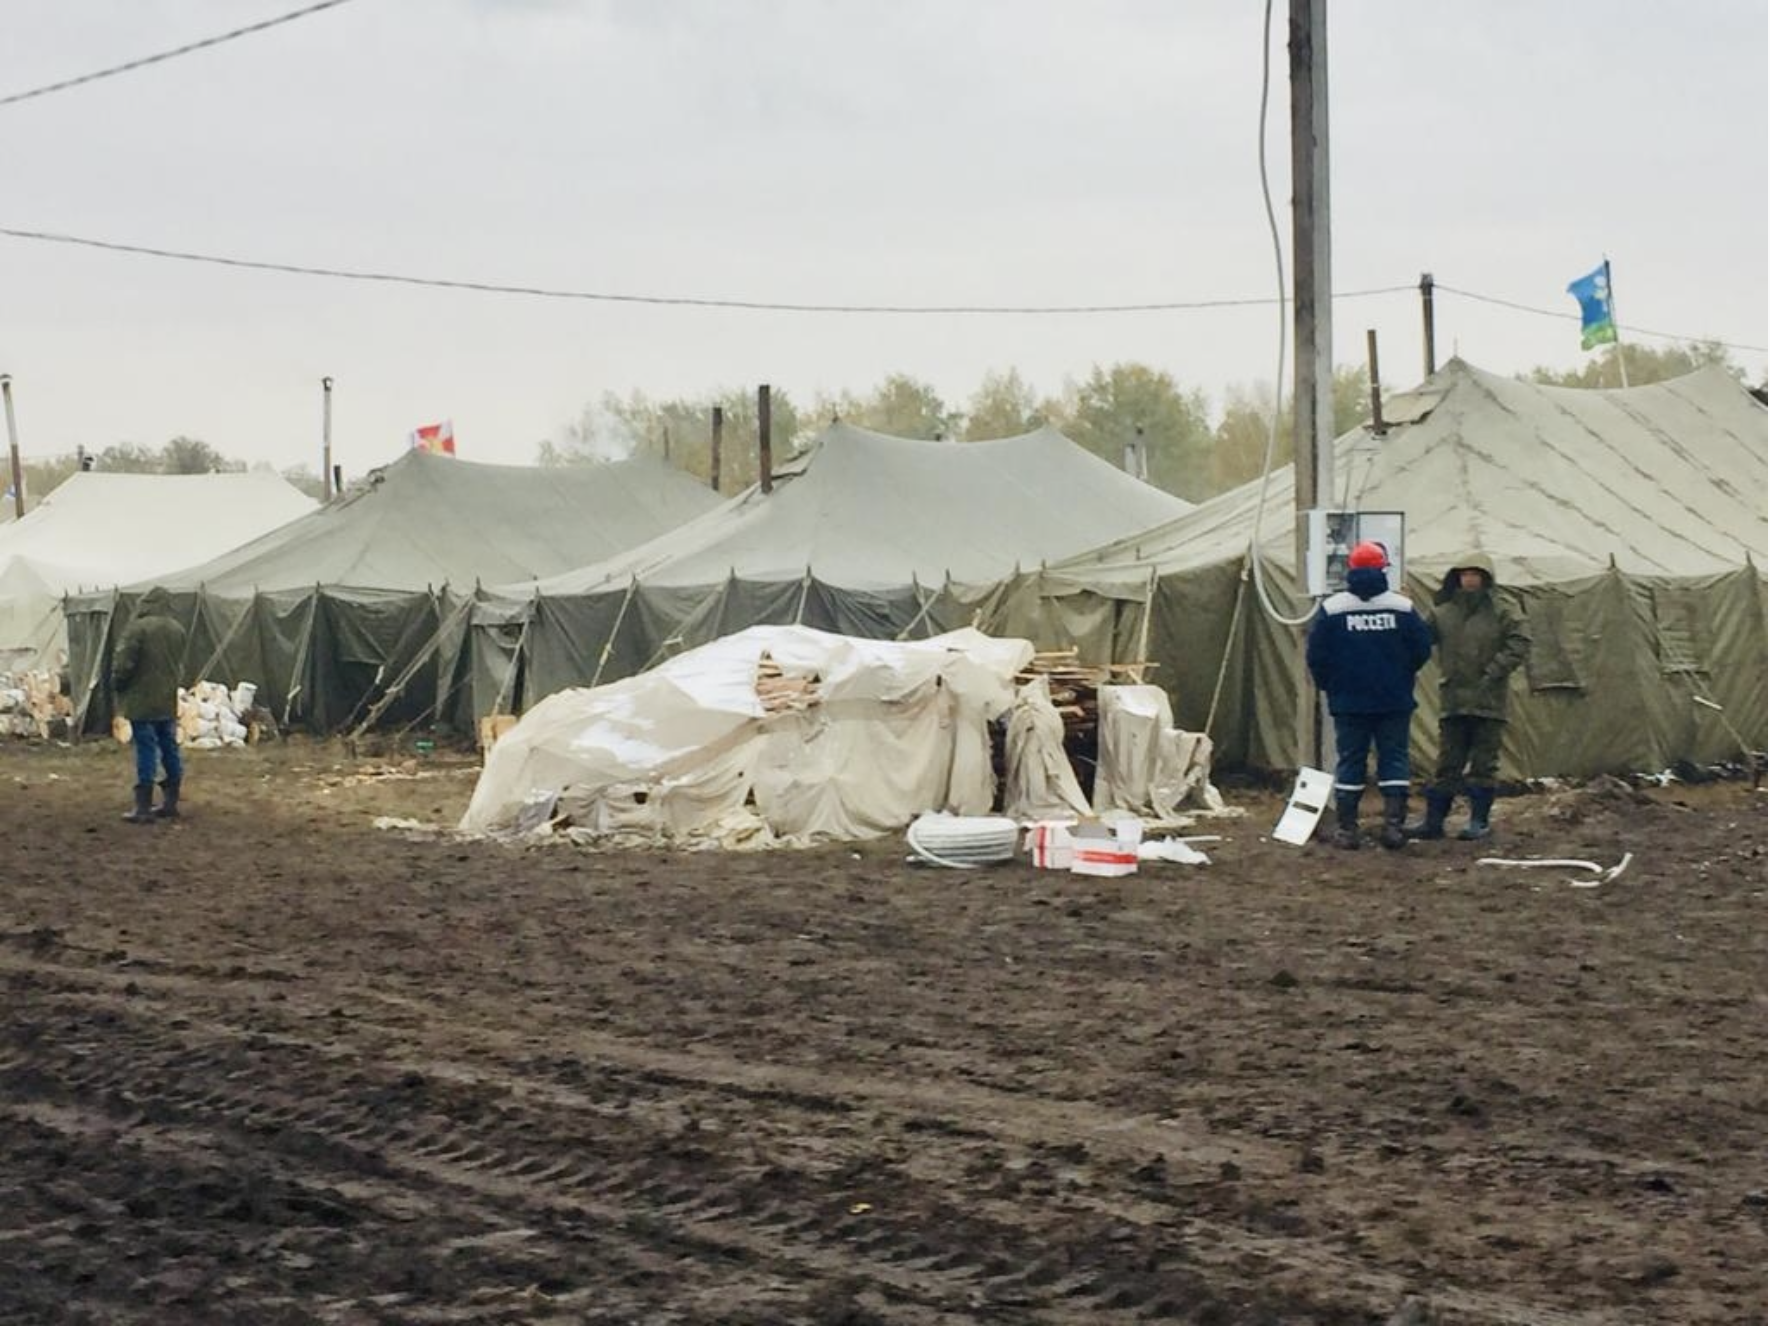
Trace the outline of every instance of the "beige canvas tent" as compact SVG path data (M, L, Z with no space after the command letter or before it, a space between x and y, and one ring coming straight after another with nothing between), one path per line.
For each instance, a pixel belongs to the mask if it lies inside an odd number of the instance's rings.
M0 527L0 671L60 667L66 661L68 642L61 601L66 594L112 586L175 571L222 553L315 509L316 503L277 475L263 472L181 475L82 472L69 476L23 517Z
M1767 532L1765 406L1717 368L1631 390L1581 390L1526 384L1453 360L1424 384L1385 403L1386 433L1355 429L1334 444L1336 507L1405 513L1408 588L1424 604L1458 554L1476 548L1492 556L1501 582L1529 612L1534 642L1528 665L1515 675L1503 773L1512 777L1662 770L1681 760L1718 763L1765 747L1767 685L1764 556ZM1265 487L1249 483L1169 523L1025 575L1005 587L980 624L996 633L1026 635L1044 645L1079 642L1086 658L1155 659L1181 726L1211 735L1220 765L1280 769L1295 766L1299 630L1277 624L1263 609L1259 580L1285 616L1307 610L1294 567L1294 477L1287 466ZM1436 673L1427 668L1415 730L1416 759L1436 751Z

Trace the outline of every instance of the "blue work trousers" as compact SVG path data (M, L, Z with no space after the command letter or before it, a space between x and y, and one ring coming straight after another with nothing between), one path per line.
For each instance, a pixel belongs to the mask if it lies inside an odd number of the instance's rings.
M1386 794L1407 793L1410 781L1409 738L1411 711L1373 714L1342 714L1333 716L1336 750L1335 793L1362 792L1366 784L1368 755L1373 744L1376 750L1377 780L1380 791Z

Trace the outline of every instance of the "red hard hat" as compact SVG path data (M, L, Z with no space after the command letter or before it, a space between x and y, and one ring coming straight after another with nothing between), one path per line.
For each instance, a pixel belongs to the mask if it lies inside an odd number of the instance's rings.
M1349 567L1355 569L1369 568L1378 569L1386 568L1389 561L1386 551L1381 544L1373 541L1359 542L1351 551L1348 560Z

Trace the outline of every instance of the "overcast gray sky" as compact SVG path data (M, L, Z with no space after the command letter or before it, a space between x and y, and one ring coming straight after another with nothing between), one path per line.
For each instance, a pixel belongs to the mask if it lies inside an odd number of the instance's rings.
M1273 298L1277 289L1257 162L1263 4L1247 0L355 0L342 6L116 77L0 107L0 227L259 261L583 292L810 304L1048 306ZM27 456L192 435L245 460L318 466L321 376L335 378L335 456L351 474L395 457L415 425L452 418L464 458L523 463L605 391L689 396L768 381L800 400L911 373L961 407L987 371L1014 368L1044 395L1102 363L1147 362L1220 402L1228 388L1273 378L1276 307L1107 314L958 316L763 312L481 294L244 270L0 236L0 371L10 372ZM1767 12L1762 0L1329 0L1334 288L1405 290L1336 301L1336 360L1362 361L1366 327L1378 329L1390 386L1421 376L1419 274L1438 279L1438 350L1500 372L1583 361L1568 283L1610 256L1622 327L1731 342L1755 382L1766 372ZM2 98L290 12L304 0L7 0ZM1284 0L1275 0L1268 164L1289 260L1289 153Z

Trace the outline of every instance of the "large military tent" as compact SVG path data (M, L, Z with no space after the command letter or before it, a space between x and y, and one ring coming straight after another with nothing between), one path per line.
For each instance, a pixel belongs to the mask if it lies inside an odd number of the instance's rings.
M84 472L71 475L21 518L0 526L0 671L61 667L66 658L68 643L62 596L175 571L223 552L313 510L316 504L279 476L262 472L178 475Z
M1419 387L1385 403L1386 432L1360 427L1337 439L1334 451L1336 507L1404 513L1407 583L1416 602L1427 605L1453 560L1470 549L1491 555L1501 584L1528 612L1534 641L1528 664L1515 675L1503 773L1513 777L1659 771L1681 760L1712 764L1764 749L1766 725L1766 409L1719 368L1631 389L1582 390L1542 386L1499 377L1455 359ZM1294 477L1288 466L1270 479L1229 492L1170 523L1022 576L1005 589L979 624L997 634L1023 635L1046 644L1078 642L1087 658L1155 659L1181 726L1213 737L1219 765L1286 769L1297 763L1296 705L1301 631L1273 618L1307 611L1296 574ZM1436 751L1436 667L1427 668L1414 732L1416 757Z
M390 719L419 717L445 706L452 692L466 612L483 584L537 579L639 544L717 504L716 494L681 472L653 460L542 468L481 464L413 450L323 507L218 557L165 574L131 578L129 588L72 599L68 607L76 718L88 727L109 719L107 668L111 643L147 587L167 587L190 633L185 671L192 680L254 681L259 701L284 720L331 732L379 710Z
M477 712L516 711L564 687L607 682L632 675L673 654L756 624L796 624L870 640L931 635L969 624L979 596L1012 574L1178 516L1191 506L1096 457L1051 427L1007 439L960 443L902 439L835 422L774 475L771 492L757 486L668 534L624 554L526 586L513 586L473 610L474 707Z

